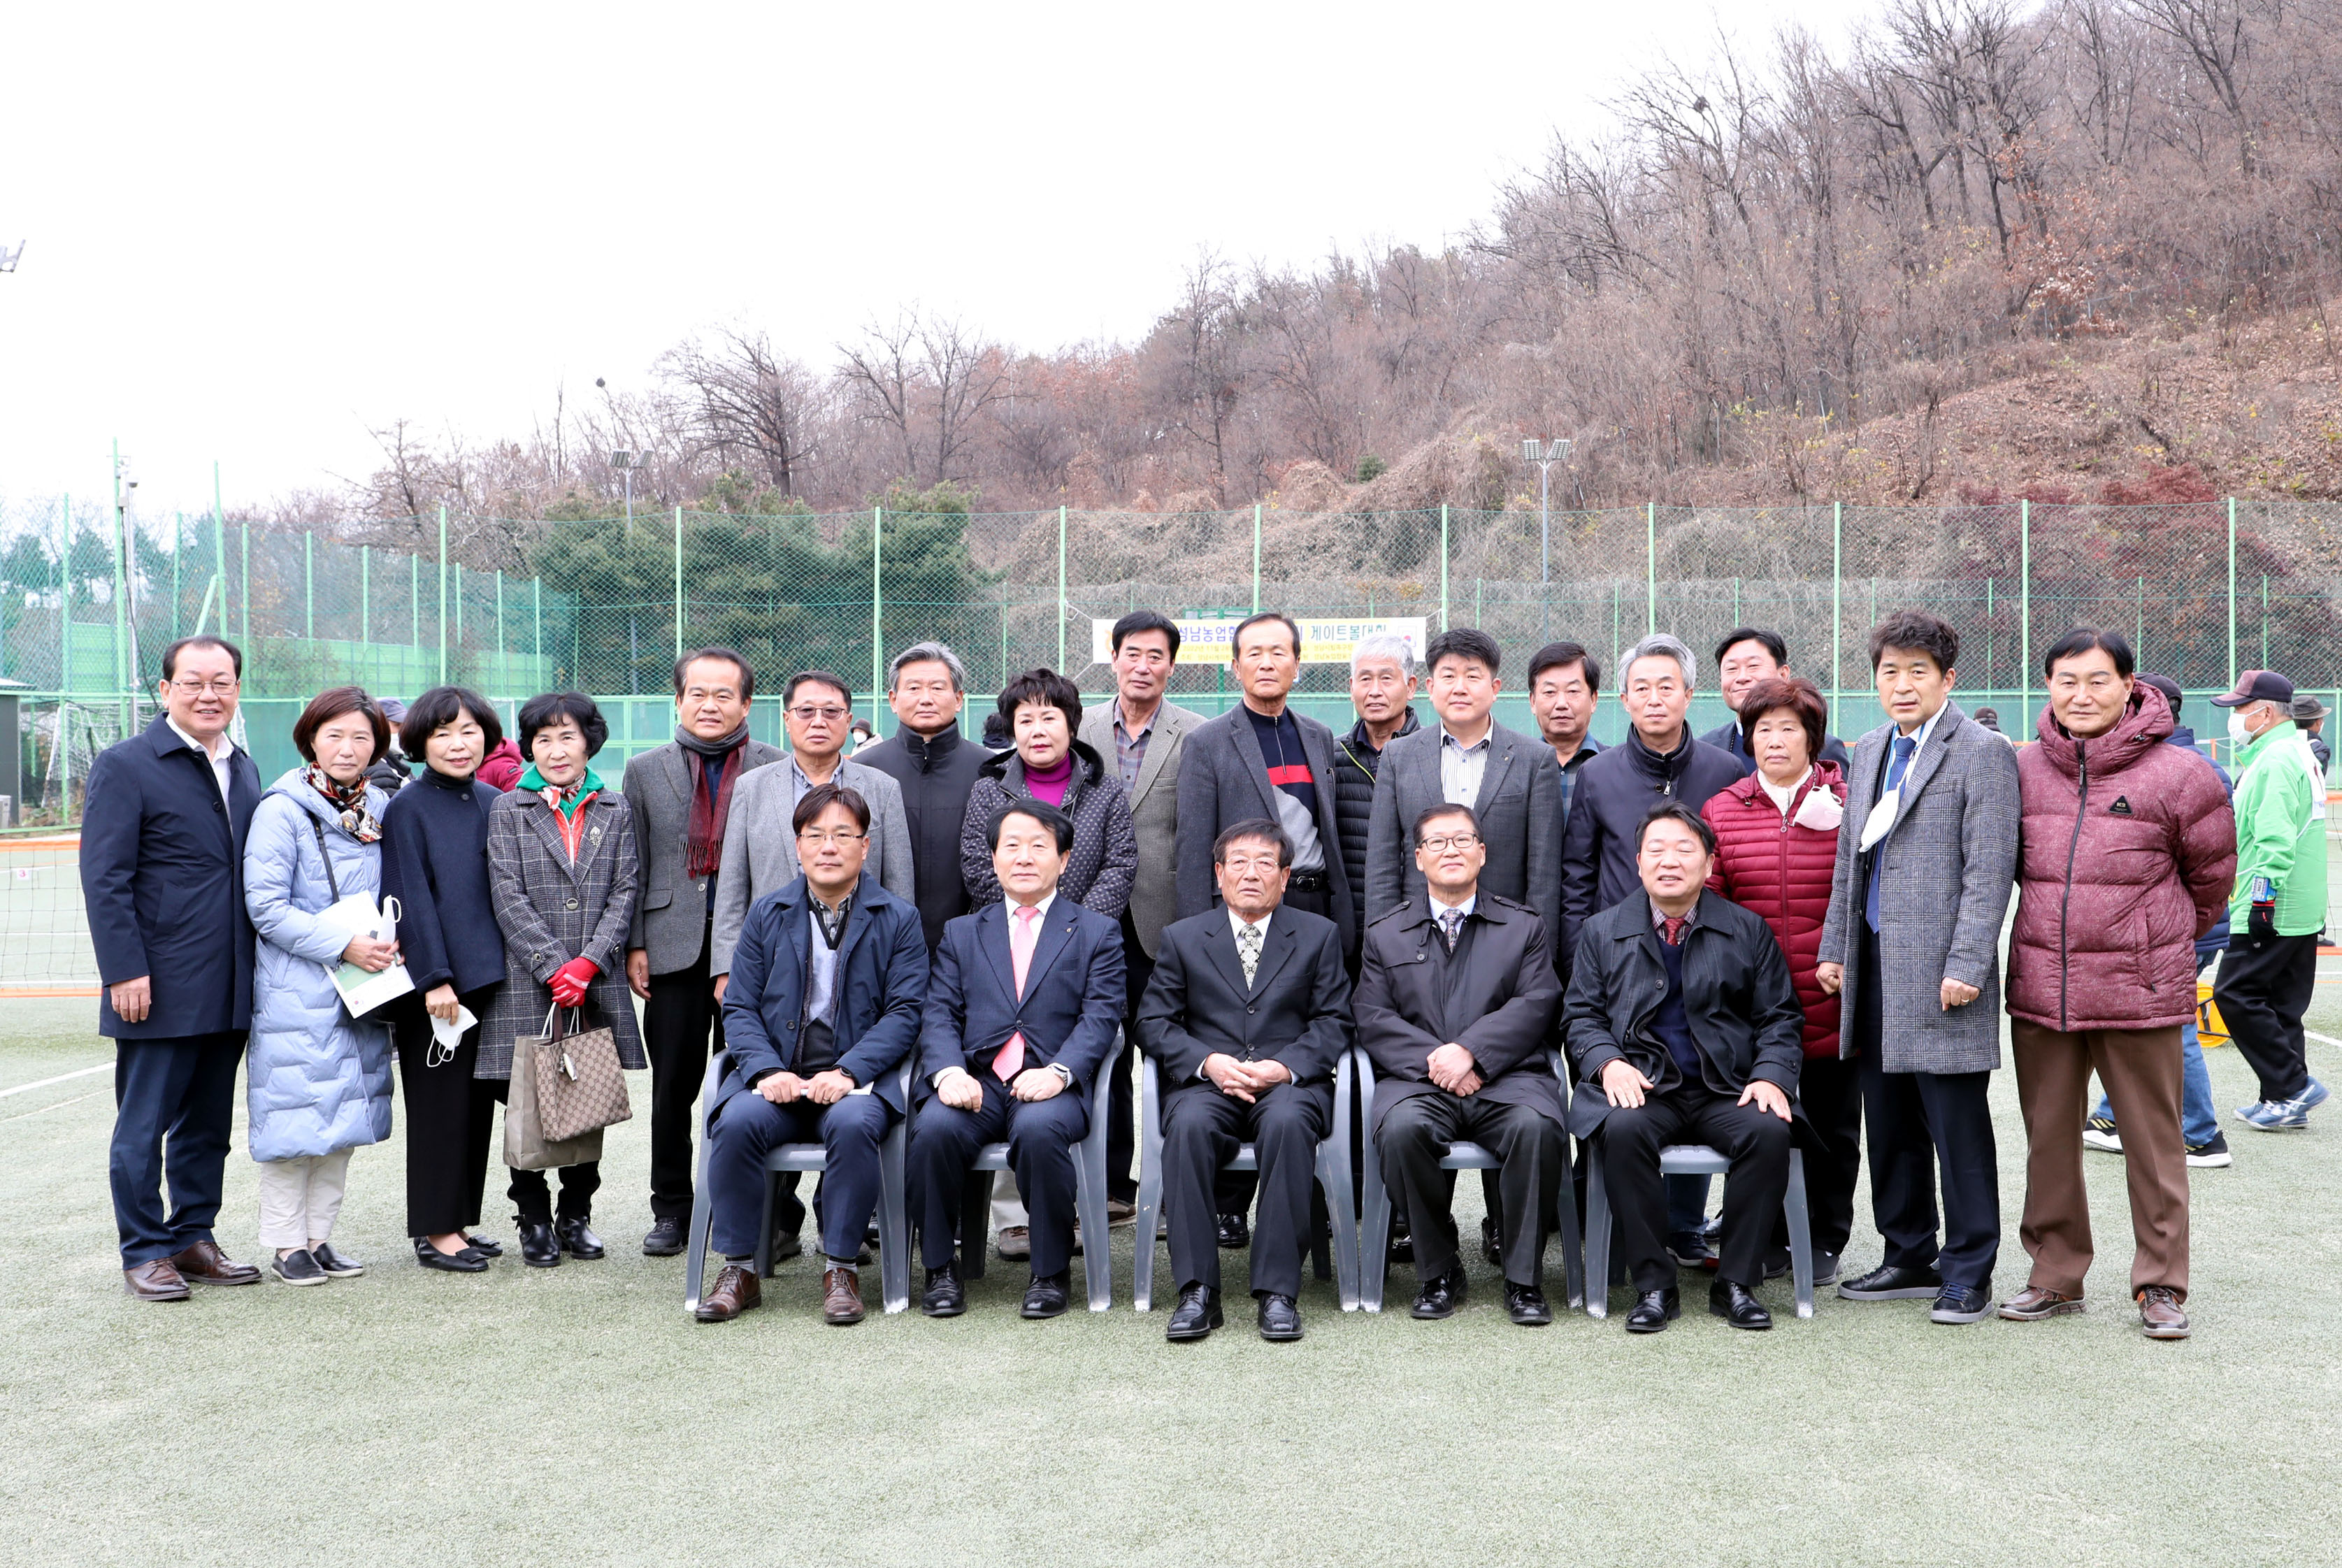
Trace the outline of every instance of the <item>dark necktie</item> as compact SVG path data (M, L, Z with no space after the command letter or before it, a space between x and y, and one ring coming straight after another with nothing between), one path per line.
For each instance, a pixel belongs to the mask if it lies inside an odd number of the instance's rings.
M1917 737L1898 735L1892 739L1890 758L1882 795L1897 791L1902 784L1917 744ZM1866 903L1866 920L1874 934L1880 929L1880 891L1885 840L1873 847Z

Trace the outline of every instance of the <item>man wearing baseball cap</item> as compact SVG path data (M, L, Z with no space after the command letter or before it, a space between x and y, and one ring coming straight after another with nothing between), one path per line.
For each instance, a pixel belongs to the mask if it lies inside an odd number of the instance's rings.
M2234 803L2238 841L2237 880L2230 908L2231 939L2215 983L2215 999L2236 1043L2258 1076L2261 1099L2237 1111L2244 1123L2264 1132L2299 1130L2329 1093L2307 1070L2302 1017L2314 994L2317 939L2325 923L2327 900L2326 794L2322 772L2292 719L2293 684L2272 671L2248 671L2232 691L2211 701L2229 710L2227 726L2237 775Z

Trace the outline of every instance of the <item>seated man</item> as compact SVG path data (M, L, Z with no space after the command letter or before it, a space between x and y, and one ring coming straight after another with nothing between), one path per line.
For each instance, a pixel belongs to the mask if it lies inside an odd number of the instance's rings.
M927 1273L921 1310L930 1316L957 1315L966 1304L954 1250L969 1168L984 1144L1004 1141L1029 1216L1031 1283L1021 1307L1026 1318L1050 1318L1066 1312L1076 1204L1075 1146L1086 1135L1090 1087L1113 1051L1126 999L1123 945L1119 924L1056 894L1076 831L1070 818L1044 802L1022 797L996 810L986 834L1004 899L945 924L924 1013L918 1074L926 1098L911 1134L909 1160Z
M1507 1313L1518 1325L1543 1325L1552 1319L1541 1289L1544 1239L1556 1220L1559 1183L1566 1168L1561 1094L1546 1054L1560 992L1544 923L1535 911L1478 887L1486 854L1475 814L1466 805L1435 804L1417 815L1410 831L1427 896L1410 900L1369 924L1355 1010L1359 1040L1377 1074L1374 1127L1385 1183L1410 1217L1419 1290L1412 1314L1431 1320L1453 1315L1466 1291L1449 1189L1438 1163L1453 1140L1476 1141L1498 1156L1499 1244Z
M751 1263L764 1209L766 1154L779 1144L820 1141L826 1154L820 1199L824 1314L830 1324L857 1323L864 1315L856 1262L880 1193L879 1144L906 1109L896 1070L916 1045L929 966L918 911L864 874L871 811L861 794L826 783L809 789L792 814L802 874L756 902L744 921L723 1005L730 1066L708 1111L711 1242L726 1264L696 1312L700 1322L726 1322L760 1303L760 1285Z
M1222 1324L1216 1178L1242 1142L1254 1142L1258 1170L1257 1219L1251 1228L1251 1284L1263 1338L1288 1342L1303 1335L1296 1301L1311 1217L1316 1149L1332 1125L1334 1066L1349 1043L1350 991L1339 927L1328 918L1282 904L1293 857L1293 843L1280 825L1263 818L1236 822L1212 846L1221 905L1164 927L1155 970L1136 1014L1141 1041L1163 1076L1163 1190L1179 1301L1166 1328L1170 1341L1199 1340Z
M1769 1330L1772 1320L1752 1293L1764 1276L1764 1253L1787 1190L1803 1019L1786 960L1763 918L1704 888L1716 846L1712 828L1689 806L1671 801L1651 808L1639 828L1637 863L1642 890L1586 922L1572 969L1563 1024L1578 1075L1569 1115L1570 1132L1596 1143L1622 1254L1638 1300L1624 1324L1630 1333L1656 1333L1679 1313L1676 1263L1666 1247L1666 1205L1658 1163L1663 1145L1709 1144L1731 1159L1722 1213L1722 1246L1709 1308L1737 1329Z

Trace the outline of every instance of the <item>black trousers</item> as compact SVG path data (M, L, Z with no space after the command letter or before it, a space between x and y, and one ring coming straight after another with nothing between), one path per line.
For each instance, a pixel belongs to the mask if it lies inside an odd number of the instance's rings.
M1841 1255L1852 1233L1855 1193L1861 1167L1862 1092L1858 1062L1832 1056L1807 1057L1801 1066L1798 1100L1807 1124L1804 1146L1811 1244L1819 1253ZM1773 1245L1786 1249L1789 1242L1785 1216L1775 1223Z
M2262 1100L2280 1102L2298 1097L2308 1085L2303 1017L2315 992L2317 935L2267 937L2255 942L2247 932L2235 934L2219 964L2214 984L2215 1001L2238 1050L2257 1074Z
M1639 1293L1675 1287L1678 1267L1666 1248L1669 1210L1659 1163L1664 1145L1688 1143L1709 1144L1731 1159L1723 1203L1718 1276L1753 1290L1764 1281L1764 1255L1787 1193L1792 1124L1704 1084L1678 1084L1650 1093L1640 1107L1610 1106L1595 1138L1621 1255L1633 1285Z
M1470 1140L1488 1148L1500 1160L1496 1178L1501 1207L1499 1233L1505 1279L1513 1283L1535 1286L1542 1283L1544 1241L1558 1213L1559 1187L1568 1165L1562 1125L1529 1105L1498 1104L1478 1094L1464 1098L1436 1090L1399 1099L1380 1114L1376 1141L1386 1189L1405 1195L1419 1282L1429 1282L1457 1266L1458 1243L1447 1174L1438 1164L1451 1141Z
M706 934L698 956L688 968L652 976L644 1012L644 1040L650 1068L650 1206L655 1218L687 1219L693 1204L694 1110L712 1050L723 1049L722 1013L712 994Z
M410 1236L421 1237L468 1231L481 1223L484 1190L498 1094L494 1081L474 1077L480 1025L466 1030L453 1056L434 1064L435 1039L429 1019L418 1004L394 1021L405 1122L407 1227ZM493 986L459 998L475 1017L485 1017Z
M1172 1271L1180 1289L1199 1283L1217 1292L1221 1286L1215 1185L1223 1164L1245 1141L1256 1144L1258 1195L1251 1238L1251 1291L1297 1297L1302 1281L1302 1258L1312 1233L1316 1150L1332 1124L1332 1090L1328 1084L1278 1084L1262 1094L1252 1105L1225 1094L1206 1081L1173 1088L1164 1103L1164 1196Z
M1127 986L1121 1049L1113 1064L1108 1093L1107 1186L1109 1196L1131 1202L1136 1199L1136 1124L1134 1083L1137 1035L1136 1013L1156 964L1144 950L1126 909L1122 920Z
M985 1096L978 1111L962 1111L931 1096L919 1105L908 1141L910 1183L922 1231L921 1247L925 1265L933 1269L952 1262L970 1166L984 1144L1004 1141L1028 1216L1031 1271L1036 1278L1059 1274L1068 1268L1075 1228L1076 1191L1074 1149L1087 1132L1089 1097L1076 1087L1042 1101L1016 1101L997 1076L987 1071L976 1074ZM971 1248L984 1246L982 1233L968 1238Z
M125 1268L173 1255L197 1242L213 1239L231 1134L235 1079L246 1040L244 1031L198 1036L117 1041L115 1082L117 1111L109 1155L109 1179ZM166 1174L172 1201L166 1213L162 1192Z
M557 1219L590 1220L592 1199L601 1182L598 1161L558 1168L560 1183L557 1211L546 1171L508 1168L507 1197L515 1206L515 1224L546 1223ZM487 1080L495 1101L500 1104L509 1104L510 1080Z

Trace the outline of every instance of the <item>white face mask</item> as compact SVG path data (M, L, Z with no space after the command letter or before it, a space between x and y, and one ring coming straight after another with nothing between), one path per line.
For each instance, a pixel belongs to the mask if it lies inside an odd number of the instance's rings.
M2227 722L2228 737L2232 744L2240 749L2249 744L2255 737L2247 726L2242 713L2232 708L2228 713Z

